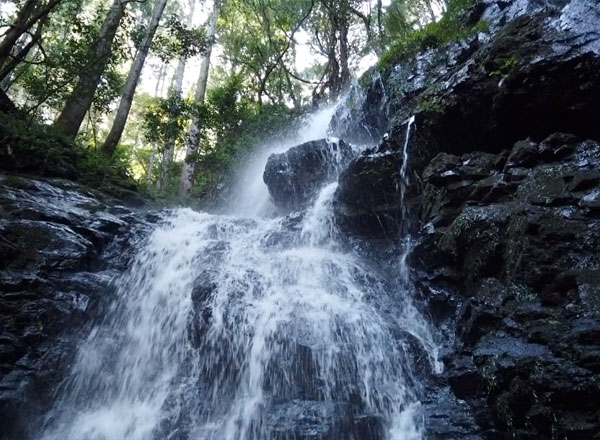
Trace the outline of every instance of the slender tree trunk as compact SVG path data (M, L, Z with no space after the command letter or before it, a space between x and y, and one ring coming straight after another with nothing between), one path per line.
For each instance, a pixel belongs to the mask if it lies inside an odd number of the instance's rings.
M122 135L131 107L136 88L148 53L166 5L167 0L157 0L154 7L153 14L148 29L147 33L136 55L130 70L113 124L110 132L102 147L104 153L108 156L112 156Z
M125 14L126 0L113 0L112 5L102 25L100 32L91 49L88 62L79 76L78 80L61 113L55 122L55 126L68 136L75 137L79 130L82 122L92 103L102 75L109 61L113 42L122 18Z
M0 72L0 84L4 83L4 79L10 74L19 63L23 61L33 47L40 41L42 34L43 27L46 22L48 17L46 16L38 22L35 33L31 36L31 40L24 46L14 55L13 54L12 59Z
M36 24L40 19L45 19L54 8L59 4L61 0L50 0L46 3L41 3L40 0L27 0L19 11L15 21L4 35L0 45L0 69L4 65L10 56L14 46L19 38Z
M172 135L165 143L163 154L163 158L161 166L161 171L159 181L159 189L163 189L167 185L167 181L169 177L169 171L174 157L176 139ZM170 93L180 95L182 94L184 76L187 62L187 58L183 56L180 56L171 85ZM190 11L188 16L187 27L190 28L193 24L193 18L195 10L196 0L190 0Z
M216 33L220 5L219 0L214 0L213 10L209 19L207 33L208 45L202 59L195 95L195 102L199 104L203 103L205 97L210 63L210 59ZM199 145L200 127L200 120L194 119L190 127L186 152L186 159L188 159L196 153ZM180 196L184 197L188 195L193 183L193 178L195 167L193 163L189 163L185 161L182 168L180 191Z
M377 23L378 33L377 37L378 55L381 55L384 51L384 45L383 38L384 40L383 17L383 5L382 0L377 0Z
M155 144L153 144L151 152L149 157L149 161L148 168L146 176L146 183L149 187L150 186L152 181L152 174L154 166L155 158L157 149Z
M12 50L18 39L25 31L27 22L31 17L35 10L36 0L27 0L18 13L15 21L4 35L2 40L0 43L0 67L2 67L10 55Z
M338 94L340 90L339 77L339 63L337 59L337 53L336 49L337 43L337 39L335 29L331 33L331 37L329 53L329 84L331 95L334 96Z
M344 21L340 28L340 69L341 67L340 75L341 89L343 89L349 84L351 75L349 68L349 59L348 36L348 22L344 17Z

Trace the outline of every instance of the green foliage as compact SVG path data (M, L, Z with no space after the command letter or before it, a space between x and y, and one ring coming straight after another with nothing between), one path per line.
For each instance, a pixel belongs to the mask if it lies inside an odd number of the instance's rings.
M245 96L243 78L239 75L230 76L220 85L215 87L208 92L202 122L200 149L191 159L196 165L195 186L192 193L199 199L214 199L218 190L232 175L239 163L259 146L291 126L300 113L299 109L292 109L282 104L258 105Z
M517 58L513 56L508 57L504 57L495 59L492 63L492 67L490 72L490 76L494 76L503 77L511 73L516 66L518 62Z
M43 176L71 178L89 186L113 194L118 194L135 189L135 185L128 171L128 157L119 156L114 160L110 160L104 155L91 149L86 149L72 140L65 137L52 127L44 124L33 123L22 117L0 113L0 150L8 152L3 158L2 168L8 171L16 171Z
M420 28L423 22L427 23L424 17L430 20L432 19L427 12L427 6L425 2L431 0L393 0L386 9L384 18L385 30L385 34L384 39L386 43L402 38L416 28Z
M186 129L192 116L199 113L202 109L196 109L191 101L182 98L180 94L174 93L170 93L167 98L153 98L146 106L142 123L144 139L148 142L163 146L168 140L183 141Z
M43 51L39 50L35 51L31 60L20 65L15 72L14 88L27 96L27 106L25 110L45 120L47 114L60 111L78 76L88 62L90 48L96 39L107 10L105 3L100 3L98 7L83 8L79 2L62 2L44 29ZM92 104L94 112L104 112L107 108L120 94L125 78L120 66L128 57L128 26L133 24L133 17L129 16L123 20L124 26L118 33L107 67L104 72Z
M443 113L444 108L440 98L440 96L434 93L432 94L425 93L421 95L418 105L420 110L426 113L432 114L433 113Z
M183 1L171 1L153 42L152 51L162 64L154 93L148 93L148 77L138 88L127 127L112 162L97 153L95 148L106 136L108 115L122 91L129 62L143 39L154 2L146 1L129 2L92 105L75 142L61 137L43 123L56 119L80 74L90 62L90 51L112 2L108 0L62 1L44 25L41 41L3 84L17 104L27 112L32 124L6 119L2 124L3 139L36 164L33 172L61 174L58 167L95 186L131 185L131 176L150 192L166 197L175 196L190 125L194 121L199 129L199 150L185 160L196 164L195 191L200 198L212 198L247 155L294 124L310 99L333 97L348 81L351 70L358 67L362 58L372 52L380 53L392 41L390 50L382 56L380 66L387 66L424 48L437 47L451 40L485 28L485 23L467 25L467 11L477 0L450 0L446 14L439 22L424 26L431 19L430 0L393 0L385 12L380 6L384 3L362 0L229 0L222 2L217 32L221 62L213 62L206 101L201 105L191 102L184 94L172 93L165 97L160 88L173 60L188 59L204 52L208 43L205 29L187 26ZM297 58L300 43L308 45L318 58L307 60ZM492 75L504 74L515 66L508 59L491 68ZM164 149L174 145L176 153L171 165L161 167ZM436 102L424 101L422 105L433 111L440 105ZM0 11L0 19L7 19Z
M219 22L219 42L223 49L223 57L231 67L230 73L239 74L248 94L258 102L264 101L274 105L290 101L296 105L302 104L301 88L289 72L295 69L294 36L298 26L312 8L312 3L302 0L267 0L261 1L229 0L223 7Z
M171 15L166 21L165 25L159 29L154 38L152 48L154 54L160 58L163 62L167 62L171 59L182 57L186 59L202 54L206 49L208 43L205 29L202 27L195 27L189 28L175 15Z
M381 56L379 63L379 70L385 70L389 68L394 64L402 60L410 57L422 50L440 47L448 42L465 38L473 32L483 32L488 30L486 21L480 21L472 25L468 25L468 10L480 0L450 0L447 11L439 21L430 23L424 27L419 29L413 29L403 34L391 44L390 48Z

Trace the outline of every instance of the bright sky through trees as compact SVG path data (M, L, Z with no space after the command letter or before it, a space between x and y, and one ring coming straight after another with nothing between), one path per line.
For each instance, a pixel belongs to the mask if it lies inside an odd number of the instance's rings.
M123 168L139 182L167 197L175 195L181 169L191 169L191 184L184 193L205 195L215 190L244 156L311 108L334 100L394 45L395 41L439 18L450 2L466 2L470 0L169 0L160 7L163 0L132 1L114 0L0 0L0 87L32 121L52 126L90 152L104 152L104 159ZM207 36L207 17L217 4L219 11L215 37ZM207 81L207 91L194 99L195 85ZM209 66L207 79L201 75L202 65ZM190 128L198 127L198 135L189 136Z

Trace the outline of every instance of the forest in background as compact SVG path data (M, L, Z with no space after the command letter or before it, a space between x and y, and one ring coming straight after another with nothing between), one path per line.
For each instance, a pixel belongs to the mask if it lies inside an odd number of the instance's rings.
M0 147L15 171L74 177L97 188L108 189L118 186L141 190L156 199L171 202L187 199L210 200L221 190L240 161L262 143L288 129L313 107L330 102L346 90L369 60L379 60L380 70L424 47L434 47L481 27L481 23L465 28L463 15L477 0L265 0L0 0Z

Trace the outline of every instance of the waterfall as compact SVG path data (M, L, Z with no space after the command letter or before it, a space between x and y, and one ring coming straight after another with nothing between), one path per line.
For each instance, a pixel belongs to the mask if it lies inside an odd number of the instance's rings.
M400 261L400 270L401 278L408 287L409 279L408 257L413 249L413 244L408 226L408 211L406 208L405 199L406 191L410 182L408 177L409 147L411 130L415 121L415 116L413 115L403 122L406 126L406 131L402 154L402 164L399 173L399 178L400 204L402 219L399 226L402 239L401 248L403 249Z
M272 154L285 152L292 147L313 140L325 138L329 135L329 123L332 117L342 105L345 100L341 99L334 103L320 109L304 118L301 124L301 128L293 135L285 138L285 140L274 141L264 146L252 157L241 171L235 185L234 196L227 206L226 211L242 216L255 217L273 214L276 210L269 198L268 190L262 179L263 174L268 157Z
M423 416L419 401L419 381L412 362L415 350L424 350L435 365L437 349L426 320L413 304L406 280L393 278L348 248L336 229L332 209L337 182L324 186L307 212L275 217L261 176L268 154L290 146L267 146L244 171L240 180L240 197L230 204L227 215L211 215L186 209L168 211L133 260L130 268L115 284L115 298L106 315L81 345L72 369L62 385L39 440L138 440L155 439L260 440L299 439L360 440L416 440L424 437ZM292 144L324 136L336 105L316 113Z

